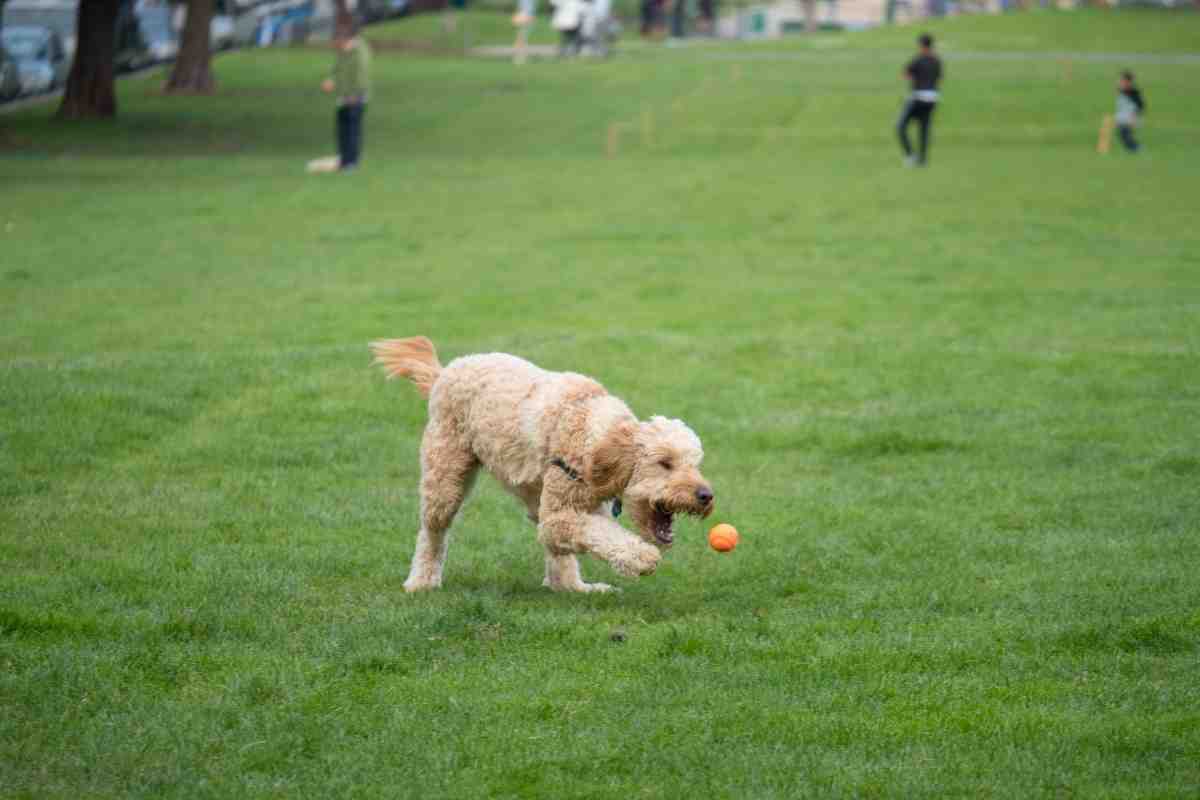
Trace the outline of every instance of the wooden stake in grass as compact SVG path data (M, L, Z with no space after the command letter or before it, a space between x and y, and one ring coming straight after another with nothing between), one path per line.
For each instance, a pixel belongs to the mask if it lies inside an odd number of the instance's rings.
M1067 83L1071 82L1073 71L1073 62L1069 59L1058 59L1062 68L1061 77L1062 82Z
M651 147L654 143L654 115L652 109L643 109L641 116L641 139L643 147Z
M609 124L607 132L606 147L606 154L608 158L614 158L618 155L619 149L620 137L623 129L628 127L628 123L614 122Z
M1111 137L1114 125L1114 119L1112 115L1105 115L1102 119L1099 131L1099 135L1096 148L1097 153L1102 154L1107 154L1110 149Z

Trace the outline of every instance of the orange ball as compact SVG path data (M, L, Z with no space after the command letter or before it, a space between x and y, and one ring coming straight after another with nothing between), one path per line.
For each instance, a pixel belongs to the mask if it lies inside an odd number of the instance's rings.
M726 552L731 551L737 546L739 539L739 535L737 531L733 526L726 523L722 523L713 527L710 531L708 537L709 543L712 548L720 552Z

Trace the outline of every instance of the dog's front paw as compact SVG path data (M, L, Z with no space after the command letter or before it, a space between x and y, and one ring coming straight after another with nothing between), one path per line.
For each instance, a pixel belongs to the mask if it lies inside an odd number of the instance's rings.
M652 546L639 543L610 562L612 566L618 573L630 577L646 576L653 574L656 570L661 557L660 551Z
M603 583L587 583L578 579L573 580L557 581L552 580L548 575L543 581L542 586L554 591L565 592L565 591L580 592L608 592L617 591L613 586Z
M643 576L650 575L655 572L662 557L661 551L655 547L646 545L641 548L638 555L637 566L637 574Z
M435 581L423 578L410 578L403 583L405 591L409 593L432 590L440 588L440 581Z

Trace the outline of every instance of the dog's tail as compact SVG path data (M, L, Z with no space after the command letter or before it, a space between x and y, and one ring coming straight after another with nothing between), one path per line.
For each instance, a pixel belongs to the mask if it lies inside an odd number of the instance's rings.
M373 363L381 366L389 378L406 377L414 383L423 397L428 398L435 382L442 368L432 342L423 335L411 338L378 340L370 343L370 347L375 356Z

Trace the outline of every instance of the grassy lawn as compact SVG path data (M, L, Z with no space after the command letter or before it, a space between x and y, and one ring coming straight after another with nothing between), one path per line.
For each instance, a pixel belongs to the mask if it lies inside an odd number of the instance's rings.
M1191 9L1152 12L1128 8L1119 10L1099 9L1067 12L1041 9L997 16L965 15L926 20L913 24L878 28L854 34L824 34L812 37L797 37L765 46L787 49L844 47L861 50L876 50L882 48L912 48L918 30L927 30L933 33L943 51L1021 52L1114 54L1125 53L1157 54L1188 53L1195 55L1200 48L1200 20Z
M110 124L57 126L47 106L0 117L0 789L4 797L1109 797L1196 797L1200 780L1200 227L1196 223L1200 63L967 57L980 49L1041 50L1183 51L1196 16L1033 14L945 23L949 76L928 170L903 169L891 129L903 93L896 74L915 29L867 34L824 58L811 42L628 51L610 63L508 65L378 50L364 166L353 176L306 177L303 163L332 149L332 109L316 87L332 60L325 51L281 50L222 56L217 97L172 99L156 94L161 74L120 83L121 118ZM486 478L457 522L443 591L414 597L402 593L417 522L417 447L425 410L411 386L386 383L368 364L369 339L427 333L445 358L498 349L597 377L642 415L682 416L703 436L718 512L742 531L742 546L725 556L707 549L704 524L684 521L658 575L631 582L588 560L584 577L621 585L612 596L561 596L541 589L542 555L523 513ZM1135 69L1149 105L1142 155L1094 153L1098 119L1112 109L1117 69ZM622 123L617 157L604 157L611 124ZM401 39L411 20L371 31Z

